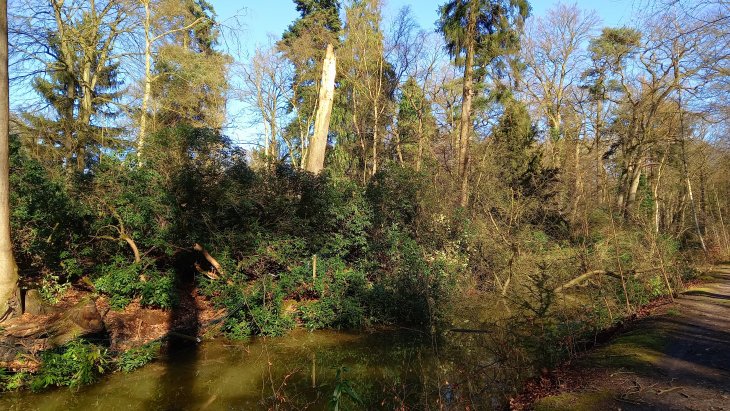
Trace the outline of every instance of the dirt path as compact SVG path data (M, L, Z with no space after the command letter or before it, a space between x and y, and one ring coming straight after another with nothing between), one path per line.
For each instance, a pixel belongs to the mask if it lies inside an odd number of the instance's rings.
M709 282L683 293L672 306L665 308L663 312L640 321L629 332L614 339L607 345L594 351L581 361L578 372L584 373L587 377L581 389L542 399L535 403L535 410L730 410L730 265L722 265L709 272Z

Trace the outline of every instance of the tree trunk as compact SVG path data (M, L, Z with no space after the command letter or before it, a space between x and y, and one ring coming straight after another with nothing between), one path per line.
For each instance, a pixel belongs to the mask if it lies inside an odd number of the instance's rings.
M667 155L665 151L662 157L661 161L658 168L656 179L652 192L653 197L654 201L654 228L655 234L659 234L661 225L660 210L661 205L660 200L658 195L662 174L663 169L666 159Z
M636 202L636 197L641 178L642 172L640 162L634 166L633 171L631 178L628 194L628 200L626 206L626 215L631 215L634 211L633 209Z
M8 35L7 0L0 0L0 315L3 319L10 316L11 310L15 313L19 313L19 303L17 299L18 281L18 269L14 259L10 234L9 177L9 85L8 62Z
M310 142L306 159L306 171L314 173L318 173L323 169L331 114L333 104L336 69L336 59L332 43L328 44L325 57L323 63L321 85L320 85L318 109L316 114L314 134Z
M679 114L680 118L680 141L683 173L686 185L688 198L690 202L696 232L702 248L706 255L708 251L704 239L703 233L700 226L698 215L694 198L692 188L689 172L684 131L684 111L682 105L681 88L678 100L680 112Z
M135 241L129 236L125 234L124 233L121 237L130 247L133 252L134 258L134 262L136 263L140 263L141 261L141 256L138 248Z
M137 155L140 166L147 130L147 113L151 94L152 72L152 49L151 26L150 20L151 16L150 5L148 0L142 0L145 11L145 21L144 25L145 37L145 52L144 56L145 60L144 89L141 109L140 128L137 144Z
M691 181L689 175L686 154L684 146L684 141L682 141L682 159L683 163L684 175L687 191L688 197L690 202L693 219L697 235L701 246L704 252L707 253L706 245L704 240L704 236L701 229L692 189Z
M715 196L719 219L722 233L725 245L725 250L726 254L730 254L730 242L724 222L722 211L717 193L717 189L715 187Z
M459 174L461 181L461 187L460 206L465 207L468 202L468 177L467 173L468 159L468 149L471 127L471 110L473 91L473 70L475 46L476 18L478 2L472 1L470 7L466 32L467 46L464 73L463 85L461 119L459 137L459 153L458 157L459 167Z
M416 172L420 172L422 164L423 150L424 150L423 125L422 113L419 108L418 121L418 148L416 164Z
M60 310L53 307L40 307L41 311L46 312L50 310L50 314L42 314L30 317L23 316L4 323L4 331L0 337L0 366L11 367L18 362L17 358L33 359L37 352L58 347L80 337L95 334L104 330L103 319L93 300L89 298L85 298L73 306ZM7 0L0 0L4 3Z
M378 162L378 144L379 140L378 127L379 115L377 101L377 94L373 103L373 137L372 150L373 160L371 176L375 176L377 172Z

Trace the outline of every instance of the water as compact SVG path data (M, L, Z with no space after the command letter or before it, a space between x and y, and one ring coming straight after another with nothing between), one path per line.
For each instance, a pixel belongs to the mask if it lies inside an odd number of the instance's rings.
M299 330L284 337L260 339L237 343L222 340L210 341L172 355L170 359L157 361L129 374L117 373L105 377L98 383L75 391L64 388L41 393L8 393L0 397L0 410L227 410L288 409L328 409L333 393L338 386L337 370L344 367L338 388L349 385L365 405L357 405L344 396L341 402L349 409L394 409L404 406L410 409L438 409L441 404L449 403L460 409L467 404L486 404L490 409L496 401L492 392L478 387L484 383L475 380L467 371L486 358L460 341L450 346L436 343L430 336L414 331L393 330L370 333L354 333L327 331L310 332Z

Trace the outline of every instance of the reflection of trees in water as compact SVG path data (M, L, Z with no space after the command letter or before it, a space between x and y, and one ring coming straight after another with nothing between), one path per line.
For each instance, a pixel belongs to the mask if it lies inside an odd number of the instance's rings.
M272 353L271 358L288 363L286 367L280 367L273 377L274 381L282 381L288 378L287 383L279 393L281 401L300 408L311 406L321 408L326 406L339 382L350 386L365 405L375 405L388 409L407 404L412 405L425 404L430 396L433 400L438 395L438 380L432 377L435 370L433 352L429 344L418 334L398 332L381 332L357 338L344 344L338 343L333 346L317 341L304 342L299 348ZM339 369L341 373L340 379L336 378Z
M492 407L495 401L503 401L511 390L511 373L498 368L493 349L484 348L495 339L491 336L448 333L435 341L425 334L400 331L386 331L343 339L341 334L327 332L293 335L277 338L257 338L244 342L208 345L209 357L219 359L215 364L206 364L199 347L184 339L170 339L163 374L159 376L156 394L147 404L146 409L167 410L193 407L215 409L225 406L235 409L321 409L326 407L338 383L337 370L344 367L340 382L345 380L365 405L386 409L394 409L405 406L418 409L436 408L446 405L456 409L473 405ZM188 303L194 303L191 293L182 293L190 302L181 301L179 315L190 315ZM196 335L197 329L183 330L187 335ZM196 378L208 387L198 386L196 391ZM345 403L357 408L348 398Z

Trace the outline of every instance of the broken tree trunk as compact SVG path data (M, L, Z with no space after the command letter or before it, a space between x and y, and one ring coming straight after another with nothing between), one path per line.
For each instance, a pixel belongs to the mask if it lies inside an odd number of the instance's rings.
M650 268L637 270L630 270L622 274L616 273L612 271L604 270L593 270L580 275L572 280L558 287L553 290L554 293L561 293L566 291L567 289L579 286L586 281L587 281L594 277L603 275L611 277L616 279L621 280L624 274L631 278L640 278L641 274L662 270L662 267L654 267Z
M98 333L104 330L103 319L96 306L95 302L90 298L85 298L69 308L64 310L57 310L47 315L33 315L28 313L5 322L3 331L0 337L0 365L5 366L12 363L20 355L31 355L40 351L51 349L61 346L81 337ZM52 307L44 308L41 312L52 310Z
M219 279L218 275L223 275L224 273L222 267L218 261L201 245L199 243L195 243L193 247L195 251L201 252L205 259L210 263L212 267L216 270L217 274L212 272L204 273L207 276L212 279Z
M332 44L328 44L325 57L323 63L321 83L319 93L319 99L314 128L314 134L311 139L308 150L305 168L307 172L318 173L323 169L331 114L333 103L336 72L336 59Z

